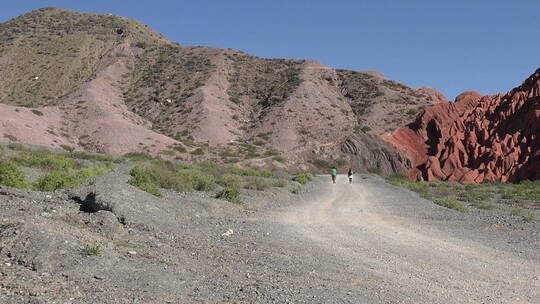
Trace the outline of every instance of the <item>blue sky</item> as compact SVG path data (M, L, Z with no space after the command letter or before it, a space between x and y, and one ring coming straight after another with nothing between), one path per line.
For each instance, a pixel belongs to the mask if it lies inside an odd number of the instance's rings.
M62 0L55 1L35 0L21 0L2 3L0 23L36 8L52 6L87 12L110 13L138 19L173 40L185 45L200 45L238 49L257 56L277 58L301 58L318 60L332 67L359 70L379 70L391 79L401 81L413 87L428 86L437 88L450 99L467 90L475 90L485 94L504 92L518 85L540 65L540 29L537 24L540 1L530 0L468 0L441 1L437 0L374 0L370 1L268 0L206 0L190 1L178 0L126 1L102 0L84 1Z

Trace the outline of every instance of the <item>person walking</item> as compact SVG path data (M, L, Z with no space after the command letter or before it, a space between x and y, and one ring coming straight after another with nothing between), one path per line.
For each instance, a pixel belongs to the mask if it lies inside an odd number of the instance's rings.
M331 171L332 180L334 184L336 184L337 170L334 166Z
M351 168L349 168L348 173L349 184L350 183L352 183L353 177L353 172Z

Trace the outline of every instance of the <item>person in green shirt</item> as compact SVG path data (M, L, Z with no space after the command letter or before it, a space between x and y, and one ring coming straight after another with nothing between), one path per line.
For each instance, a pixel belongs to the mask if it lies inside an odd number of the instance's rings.
M334 166L331 171L332 180L334 184L336 184L337 170Z

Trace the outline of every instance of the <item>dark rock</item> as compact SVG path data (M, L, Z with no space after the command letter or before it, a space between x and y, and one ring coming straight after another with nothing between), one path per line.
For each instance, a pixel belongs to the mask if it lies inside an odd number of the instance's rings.
M410 160L397 150L377 136L365 133L361 133L350 136L342 145L340 150L343 152L352 155L352 161L354 169L364 171L370 169L379 172L383 175L388 175L400 173L405 173L411 168L411 164Z

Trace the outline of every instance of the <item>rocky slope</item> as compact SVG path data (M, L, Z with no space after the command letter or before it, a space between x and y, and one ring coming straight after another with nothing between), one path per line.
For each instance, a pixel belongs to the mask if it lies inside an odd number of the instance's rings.
M527 179L540 179L540 68L520 86L505 94L486 96L473 92L465 92L457 98L455 103L444 102L428 108L408 127L398 129L384 138L392 144L407 153L408 157L413 160L414 168L410 173L411 178L422 178L428 180L445 180L478 183L497 180L515 182Z
M381 73L335 70L317 62L307 60L267 59L252 56L235 50L180 45L168 40L137 21L122 17L72 12L64 9L48 8L29 13L0 25L0 140L56 147L65 146L83 150L121 154L134 151L142 151L171 158L206 159L224 162L308 168L309 162L321 157L330 162L346 163L349 155L340 153L341 144L350 136L361 133L384 134L410 122L424 107L446 100L438 91L426 88L413 89L397 82L385 79ZM332 151L322 156L312 152L322 147L332 147Z

